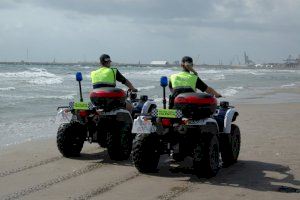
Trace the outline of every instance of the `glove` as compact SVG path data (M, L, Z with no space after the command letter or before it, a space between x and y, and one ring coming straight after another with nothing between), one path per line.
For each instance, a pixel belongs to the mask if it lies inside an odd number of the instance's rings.
M139 91L135 88L131 89L132 92L137 92Z

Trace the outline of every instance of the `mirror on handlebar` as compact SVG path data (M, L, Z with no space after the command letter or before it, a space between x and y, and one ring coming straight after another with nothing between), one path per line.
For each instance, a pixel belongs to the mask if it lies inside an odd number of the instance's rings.
M146 102L148 100L148 96L146 95L141 95L140 98L141 101Z
M137 96L137 92L134 92L130 89L128 89L126 93L126 96L131 100L136 100Z
M130 95L130 99L136 99L137 98L137 94L135 93L131 93Z

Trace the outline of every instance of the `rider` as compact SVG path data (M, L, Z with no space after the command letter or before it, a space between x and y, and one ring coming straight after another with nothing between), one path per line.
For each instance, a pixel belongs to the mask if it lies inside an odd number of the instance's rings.
M173 100L178 94L186 92L196 92L196 89L200 89L203 92L205 92L215 96L217 98L222 97L222 95L217 92L212 88L207 85L199 78L197 73L193 68L193 60L192 58L188 56L184 56L182 59L181 64L183 71L179 73L171 75L171 76L169 80L169 88L172 93L170 97L170 108L174 107L173 106Z
M101 64L100 68L96 70L91 72L91 80L92 78L93 89L95 89L103 87L115 87L116 85L116 81L118 81L127 86L131 91L135 92L139 91L132 85L132 83L128 80L115 68L111 68L111 61L110 56L106 54L102 54L100 57L100 64ZM130 111L132 110L132 105L128 102L126 102L126 109Z

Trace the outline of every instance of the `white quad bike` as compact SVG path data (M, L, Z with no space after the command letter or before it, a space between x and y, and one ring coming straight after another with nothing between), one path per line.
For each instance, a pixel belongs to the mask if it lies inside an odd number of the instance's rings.
M57 146L62 155L66 157L70 157L79 156L85 140L91 143L99 143L101 147L107 148L108 154L112 160L125 160L129 158L132 148L132 141L134 136L131 132L133 120L136 117L141 114L146 115L150 113L152 109L156 108L156 103L152 100L148 100L147 95L141 95L138 100L136 93L128 92L127 93L121 89L110 87L98 89L94 89L90 94L90 102L84 102L82 97L81 84L82 76L79 71L76 75L76 79L79 83L80 95L80 101L76 102L69 102L69 106L62 106L58 107L60 115L64 118L68 118L65 123L60 124L57 134ZM133 111L131 114L126 108L126 99L133 104Z
M194 173L199 177L211 177L216 175L222 162L225 167L229 166L237 161L240 149L241 140L239 127L233 123L238 115L237 110L227 102L222 102L217 107L217 100L212 96L208 94L191 92L179 94L174 100L174 105L172 109L166 109L165 88L168 82L166 77L161 77L161 84L163 91L163 109L153 109L151 114L141 115L134 120L132 131L136 136L133 142L132 152L133 161L136 168L142 173L153 172L157 170L160 155L167 154L172 157L175 161L181 161L188 156L193 159L193 165Z

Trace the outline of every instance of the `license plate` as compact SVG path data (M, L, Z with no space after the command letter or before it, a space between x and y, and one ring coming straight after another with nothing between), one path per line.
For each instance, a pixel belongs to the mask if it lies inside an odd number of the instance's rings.
M72 107L76 110L89 110L89 103L85 102L74 102L74 107Z
M173 109L157 109L157 116L163 118L177 118L177 110Z

